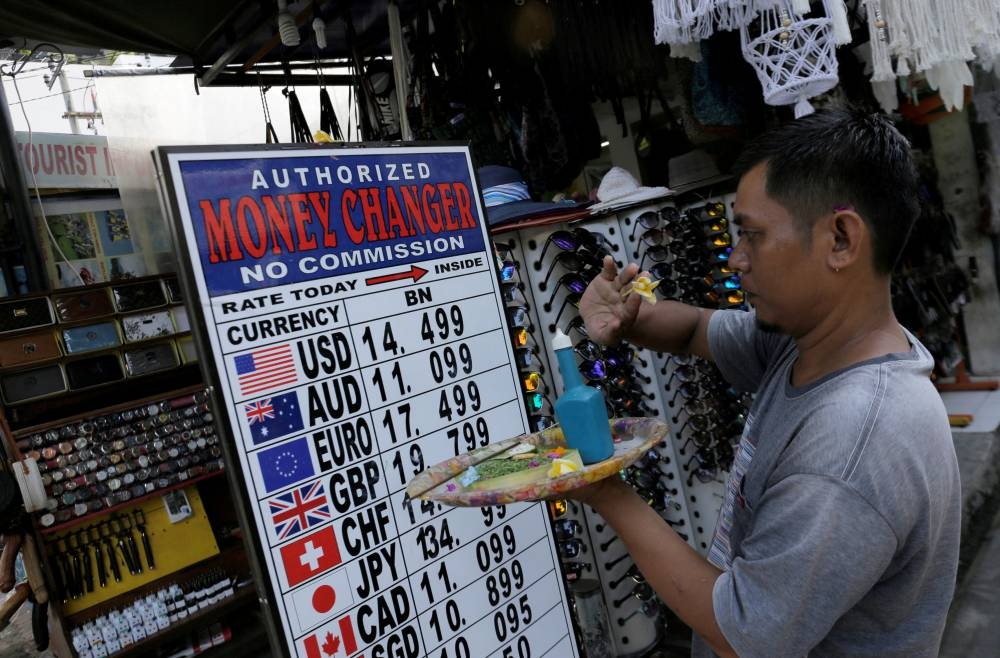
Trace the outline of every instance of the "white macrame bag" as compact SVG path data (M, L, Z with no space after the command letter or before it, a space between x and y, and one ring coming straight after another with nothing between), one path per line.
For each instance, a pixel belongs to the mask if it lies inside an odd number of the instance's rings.
M828 91L838 84L838 66L835 50L838 41L844 37L834 35L835 17L831 17L830 4L836 3L842 9L842 0L824 1L826 16L806 17L797 10L808 9L808 4L797 0L777 0L759 11L756 17L741 21L740 32L744 58L752 65L761 83L765 102L772 106L794 105L796 118L812 113L814 109L808 99Z
M713 34L715 21L714 17L719 0L653 0L654 26L654 43L659 44L686 44L707 38Z

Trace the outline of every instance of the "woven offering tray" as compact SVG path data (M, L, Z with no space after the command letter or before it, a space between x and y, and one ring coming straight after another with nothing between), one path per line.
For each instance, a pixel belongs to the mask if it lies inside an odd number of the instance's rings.
M455 506L474 507L557 498L566 493L604 479L631 465L655 445L666 438L668 430L664 422L649 418L623 418L609 420L615 447L613 455L604 461L584 466L578 462L577 470L552 477L548 473L554 460L570 461L575 455L566 452L566 441L559 426L554 426L540 432L516 437L462 454L430 467L417 475L407 486L407 493L411 498L435 501ZM469 467L484 469L486 462L496 463L519 451L528 459L536 447L541 448L531 470L545 472L529 483L483 488L483 478L476 482ZM484 479L504 481L502 476Z

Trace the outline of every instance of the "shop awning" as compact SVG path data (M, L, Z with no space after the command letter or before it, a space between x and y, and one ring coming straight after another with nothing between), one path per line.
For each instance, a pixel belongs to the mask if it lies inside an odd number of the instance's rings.
M283 59L312 60L316 55L311 23L316 11L325 20L328 47L318 54L324 60L348 57L346 11L350 16L356 33L358 50L366 55L388 52L387 0L348 2L341 1L289 2L289 9L298 20L302 43L294 48L284 47L276 37L277 0L173 0L153 3L127 0L5 0L0 5L0 39L10 39L16 48L27 38L29 47L40 40L79 49L97 48L135 52L176 55L175 66L193 65L197 68L208 68L223 58L233 64L279 61ZM397 2L404 16L415 3Z

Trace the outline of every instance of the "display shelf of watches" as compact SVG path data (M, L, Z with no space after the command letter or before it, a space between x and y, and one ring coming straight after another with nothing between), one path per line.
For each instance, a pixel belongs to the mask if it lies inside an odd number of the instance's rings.
M46 511L39 520L47 528L118 506L221 469L221 450L206 392L192 394L147 403L131 408L82 419L60 426L25 434L17 440L18 448L25 456L35 458L48 496Z
M152 638L172 625L235 595L233 584L236 580L219 569L201 574L192 580L173 584L142 596L127 606L109 611L73 629L70 634L73 647L79 658L101 658L125 651L140 643Z
M159 496L174 490L190 486L206 479L220 475L224 470L224 463L221 457L211 458L179 475L157 480L156 485L151 491L137 498L132 498L108 508L103 507L91 513L83 512L78 516L71 516L65 521L59 521L59 518L68 518L64 515L57 517L58 513L46 512L39 517L39 522L42 527L40 531L43 535L49 535L92 520L95 516L117 511L146 500L154 496Z

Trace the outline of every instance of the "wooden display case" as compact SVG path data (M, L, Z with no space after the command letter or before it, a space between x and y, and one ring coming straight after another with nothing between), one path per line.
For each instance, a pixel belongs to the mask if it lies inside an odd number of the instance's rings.
M247 647L265 641L244 545L224 472L220 437L190 344L190 327L175 278L147 277L130 281L59 291L50 295L5 299L1 310L12 322L0 325L0 348L7 350L0 362L0 383L4 383L0 422L3 445L10 462L32 457L38 461L48 501L47 508L31 514L30 532L35 538L49 596L50 650L60 658L76 657L71 631L89 625L94 628L112 613L179 584L221 582L214 597L183 607L186 615L109 655L120 656L154 656L184 646L195 634L220 623L230 641L206 649L213 655L244 655ZM33 386L32 373L42 368L59 368L66 390L39 391L20 400L19 395ZM121 373L102 374L99 363L120 365ZM85 363L73 379L73 364L89 358L97 370ZM166 495L181 501L168 508Z

